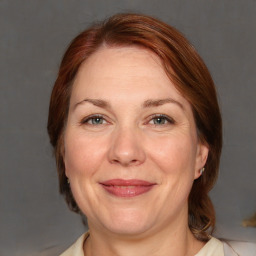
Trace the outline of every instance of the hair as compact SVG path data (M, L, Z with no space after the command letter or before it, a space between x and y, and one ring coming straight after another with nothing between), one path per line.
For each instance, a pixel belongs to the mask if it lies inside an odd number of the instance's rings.
M136 46L145 48L156 54L162 62L163 68L168 76L182 96L186 98L191 105L197 129L198 136L201 142L209 147L209 151L204 174L194 181L188 200L188 207L189 215L188 224L191 231L198 240L207 241L215 226L215 213L214 208L208 194L214 185L218 175L219 164L222 145L222 122L214 83L206 66L194 48L183 35L174 28L154 18L148 16L135 14L117 14L104 21L93 25L78 35L71 43L65 53L60 66L58 76L54 85L50 101L48 121L48 132L55 155L58 173L60 194L63 194L70 209L75 212L79 213L80 211L73 197L65 172L65 167L63 157L63 140L69 108L69 103L72 90L72 84L81 65L84 62L103 45L107 47L119 47Z

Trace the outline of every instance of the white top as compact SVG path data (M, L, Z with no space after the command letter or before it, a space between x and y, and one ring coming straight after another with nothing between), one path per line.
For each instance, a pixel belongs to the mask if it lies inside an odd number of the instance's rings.
M89 235L88 231L87 233L84 234L80 237L79 238L75 243L64 252L59 256L85 256L83 250L83 245L85 240Z
M223 243L219 240L213 237L212 237L205 245L195 256L224 256L224 248ZM69 248L63 253L59 256L84 256L83 249L83 244L86 238L88 237L89 233L85 233ZM228 255L229 256L238 255L236 254L225 254L225 256Z
M213 237L205 244L205 246L194 256L224 256L224 248L223 243L219 240Z

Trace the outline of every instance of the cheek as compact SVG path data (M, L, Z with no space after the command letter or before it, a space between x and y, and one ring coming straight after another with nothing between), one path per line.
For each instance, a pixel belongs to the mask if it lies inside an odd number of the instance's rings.
M79 134L71 134L67 133L65 137L65 141L64 145L65 147L65 155L64 159L66 170L66 175L71 178L73 178L69 176L82 175L88 175L94 173L102 162L102 159L105 154L105 150L104 146L105 144L101 138L97 139L86 136L82 136Z
M152 168L153 165L153 170L157 170L157 176L159 179L161 185L161 189L160 196L157 201L161 204L163 208L165 213L174 212L174 211L178 213L187 203L188 198L194 179L195 157L195 147L193 143L193 139L188 136L167 136L164 138L154 140L154 144L148 144L148 151L149 163Z
M195 162L196 154L196 146L194 142L192 137L188 136L178 136L172 135L174 136L168 136L150 141L148 144L148 154L153 161L159 165L162 170L167 174L171 174L171 175L175 174L180 175L182 171L183 173L187 171L192 173L192 169L194 171Z

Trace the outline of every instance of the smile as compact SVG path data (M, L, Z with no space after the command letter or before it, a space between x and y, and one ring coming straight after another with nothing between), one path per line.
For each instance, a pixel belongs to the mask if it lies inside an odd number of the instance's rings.
M120 197L132 197L140 195L145 193L149 191L157 184L142 180L134 180L136 179L129 180L115 179L111 179L113 180L108 180L100 183L105 190L109 193L115 196Z

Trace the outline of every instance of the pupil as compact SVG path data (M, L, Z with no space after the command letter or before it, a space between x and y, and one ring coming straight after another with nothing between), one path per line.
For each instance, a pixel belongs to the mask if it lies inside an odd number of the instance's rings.
M102 119L100 118L94 118L92 121L93 124L101 124L102 123Z
M159 118L161 117L155 119L155 124L164 124L165 121L164 118Z

